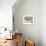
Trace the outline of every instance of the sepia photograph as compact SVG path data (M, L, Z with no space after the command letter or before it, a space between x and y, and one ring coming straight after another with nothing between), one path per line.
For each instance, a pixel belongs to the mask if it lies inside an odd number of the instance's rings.
M24 15L23 18L23 24L34 24L34 16L30 15Z

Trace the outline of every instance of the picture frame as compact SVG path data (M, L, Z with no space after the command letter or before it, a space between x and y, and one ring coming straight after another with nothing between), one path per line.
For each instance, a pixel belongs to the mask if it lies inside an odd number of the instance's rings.
M24 15L23 18L23 24L34 24L34 16L30 15Z

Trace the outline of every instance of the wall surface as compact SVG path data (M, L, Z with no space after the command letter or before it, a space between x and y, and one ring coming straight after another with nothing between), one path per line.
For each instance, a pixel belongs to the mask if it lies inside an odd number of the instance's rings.
M42 44L42 46L46 46L46 0L41 0L41 36L42 40L41 38Z
M41 18L41 0L23 0L23 2L18 6L14 12L14 16L15 22L14 21L15 25L15 28L19 31L17 32L22 32L23 33L23 37L26 39L27 37L27 39L31 39L35 41L36 46L41 46L41 20L40 22ZM23 16L25 15L30 15L34 16L34 24L23 24ZM15 6L16 6L16 5L15 4Z

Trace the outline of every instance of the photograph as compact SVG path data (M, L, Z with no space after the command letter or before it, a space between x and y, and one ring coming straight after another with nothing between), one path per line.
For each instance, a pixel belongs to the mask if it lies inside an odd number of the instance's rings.
M34 24L34 16L30 15L24 15L23 18L23 24Z

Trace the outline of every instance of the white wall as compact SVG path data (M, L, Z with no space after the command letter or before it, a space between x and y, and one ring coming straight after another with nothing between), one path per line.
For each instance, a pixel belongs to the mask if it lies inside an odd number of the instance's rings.
M3 27L1 26L9 28L10 30L12 27L12 7L16 1L17 0L0 0L0 27Z
M42 40L41 38L42 42L42 46L46 46L46 0L41 0L41 36Z
M14 10L14 15L15 19L14 17L15 21L15 28L19 31L17 32L22 32L25 39L26 38L31 39L35 41L36 46L41 46L41 20L40 22L41 18L41 0L23 0L23 2L18 6L16 10L14 8L15 12ZM34 16L34 22L35 20L34 24L30 25L32 24L25 24L27 25L23 24L23 16L25 15L30 15ZM15 4L14 6L16 6Z
M40 46L46 46L46 0L41 0L41 2L40 2L40 0L25 0L24 2L22 2L22 4L15 10L15 26L19 32L23 32L24 36L27 36L26 34L28 34L28 39L30 37L30 38L34 38L35 41L37 41L37 44L39 46L39 43L43 45L40 45ZM34 25L23 25L23 19L22 18L23 18L23 15L29 14L28 15L38 16L38 18L37 17L35 17L36 19L35 19L35 24ZM36 33L39 32L38 35ZM38 44L38 40L40 40ZM36 8L37 10L34 9ZM42 3L40 4L40 3ZM40 15L40 14L42 14ZM29 36L29 35L31 35ZM42 35L40 36L40 35ZM14 5L15 6L15 5ZM41 6L40 6L41 5ZM41 11L41 12L40 11ZM40 23L39 22L40 22ZM31 37L30 36L31 36Z

